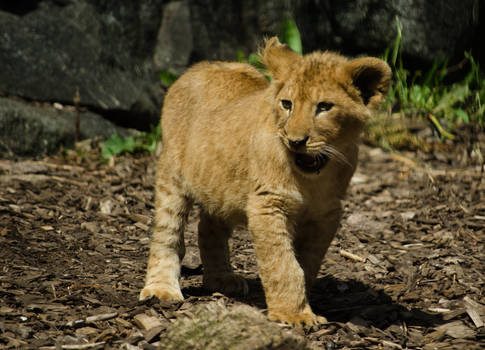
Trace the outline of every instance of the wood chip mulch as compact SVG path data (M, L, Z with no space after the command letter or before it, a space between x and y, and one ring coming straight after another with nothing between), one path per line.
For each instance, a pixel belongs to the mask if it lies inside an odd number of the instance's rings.
M229 298L218 293L211 294L203 289L200 261L196 245L197 209L191 216L186 235L187 255L184 261L182 285L186 301L178 304L167 304L154 301L138 303L138 294L143 285L153 212L154 155L141 154L118 157L112 165L99 161L99 151L94 149L85 154L71 152L67 157L48 157L40 160L0 161L0 348L63 349L154 349L176 317L189 311L193 306L217 300L228 305L250 304L264 313L265 304L249 234L243 230L236 231L232 242L233 263L237 271L248 279L251 291L247 298ZM305 333L305 337L324 349L485 349L485 184L483 162L467 158L466 164L459 164L455 152L425 159L414 154L395 155L364 146L359 165L346 201L342 226L326 257L310 299L314 311L326 317L330 323Z

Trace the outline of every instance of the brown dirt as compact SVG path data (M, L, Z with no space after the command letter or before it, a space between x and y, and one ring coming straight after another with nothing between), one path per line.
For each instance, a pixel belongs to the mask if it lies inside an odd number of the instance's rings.
M177 315L187 312L194 305L217 300L228 305L245 303L265 311L264 297L248 232L236 231L232 243L233 263L237 271L249 280L250 296L246 298L228 298L218 293L210 294L201 285L201 268L195 243L196 211L191 216L187 236L188 253L184 264L182 284L186 301L180 304L169 305L153 301L138 303L137 298L144 279L153 209L154 156L147 154L119 157L111 167L98 160L99 152L93 149L82 156L71 151L66 158L54 157L38 160L0 161L0 348L33 348L54 349L99 348L152 349ZM485 151L483 142L474 151L459 147L424 155L408 154L392 155L375 148L363 147L360 164L345 204L345 216L340 230L322 266L318 281L310 296L314 311L326 317L331 322L305 334L306 338L327 349L485 349L485 248L485 183L479 149ZM144 330L146 322L154 322L155 328Z

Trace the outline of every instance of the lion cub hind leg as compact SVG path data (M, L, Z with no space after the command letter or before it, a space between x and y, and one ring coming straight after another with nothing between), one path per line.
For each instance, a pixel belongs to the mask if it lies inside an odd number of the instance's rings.
M185 253L184 236L184 228L190 205L179 184L157 175L157 181L155 189L155 219L147 271L145 286L141 292L139 299L143 300L154 296L160 299L170 301L181 301L184 299L180 288L180 263Z
M220 220L202 211L198 228L198 241L200 253L204 271L203 278L203 283L205 288L211 291L218 291L228 295L248 295L248 285L244 278L234 273L230 261L228 241L232 229Z
M299 263L304 271L307 295L309 295L311 289L314 283L320 268L323 259L338 228L341 215L341 209L339 208L330 212L320 221L313 221L300 225L298 228L294 245L295 252Z

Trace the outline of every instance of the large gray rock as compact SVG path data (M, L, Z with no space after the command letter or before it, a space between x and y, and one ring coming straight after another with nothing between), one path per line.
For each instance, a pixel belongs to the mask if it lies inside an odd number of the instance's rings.
M9 95L14 95L36 101L57 101L72 105L75 92L79 89L82 105L120 119L124 124L141 127L157 123L162 97L162 90L157 84L157 78L152 69L152 55L161 18L161 1L142 0L138 1L65 1L39 1L38 6L29 8L27 12L20 15L0 10L0 90Z
M318 346L291 331L283 329L280 325L270 321L260 312L255 308L244 305L239 305L228 308L221 302L214 302L196 307L189 312L190 317L179 317L176 322L170 325L161 338L159 349L170 350L202 350L221 349L244 350L317 350Z
M0 98L0 157L17 155L26 156L33 156L58 152L60 146L69 147L74 146L75 132L75 111L61 110L46 106L36 107L31 104L6 98ZM98 115L87 111L82 111L79 116L80 122L80 135L82 139L98 137L107 138L115 133L125 136L132 135L131 131L117 126Z
M193 0L189 2L194 44L192 56L193 60L214 59L234 60L238 49L247 53L256 51L264 37L273 36L280 32L282 21L286 18L291 17L291 9L287 4L291 2L276 0L235 0L231 1L221 0Z
M381 55L391 45L397 33L396 18L400 19L402 30L402 48L404 57L414 63L429 64L436 59L462 60L464 51L481 45L480 23L483 19L485 3L475 0L450 0L446 1L408 0L385 1L379 0L347 0L335 1L331 0L267 1L247 1L195 0L190 3L194 33L194 56L198 58L234 57L234 50L238 48L254 50L263 36L273 35L279 32L282 19L292 17L296 20L302 36L304 50L329 49L352 55L367 54Z
M167 70L174 73L181 74L187 67L190 63L190 60L193 49L193 40L190 11L187 1L174 1L167 4L164 8L162 22L157 39L157 44L155 48L154 59L154 63L157 71Z
M301 31L304 47L311 50L322 48L332 49L351 54L360 54L364 53L381 54L385 48L390 47L397 33L396 17L400 19L402 30L402 48L404 56L416 62L428 64L436 59L441 60L446 58L455 59L462 59L464 50L469 49L479 40L479 7L485 5L478 0L451 0L447 1L407 0L386 1L376 0L345 0L337 1L325 0L321 1L309 0L302 0L295 3L294 9L296 20Z

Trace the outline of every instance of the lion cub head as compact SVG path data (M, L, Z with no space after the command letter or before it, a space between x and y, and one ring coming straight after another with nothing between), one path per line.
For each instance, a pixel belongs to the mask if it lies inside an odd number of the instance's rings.
M287 45L282 45L276 37L267 40L261 55L262 61L269 70L272 80L273 109L278 127L278 135L294 160L293 164L297 170L305 175L318 175L330 158L348 165L345 153L346 148L354 146L366 120L370 115L370 110L378 107L385 98L390 84L391 71L386 62L376 58L368 57L349 60L335 53L327 52L316 52L302 56L290 49Z

